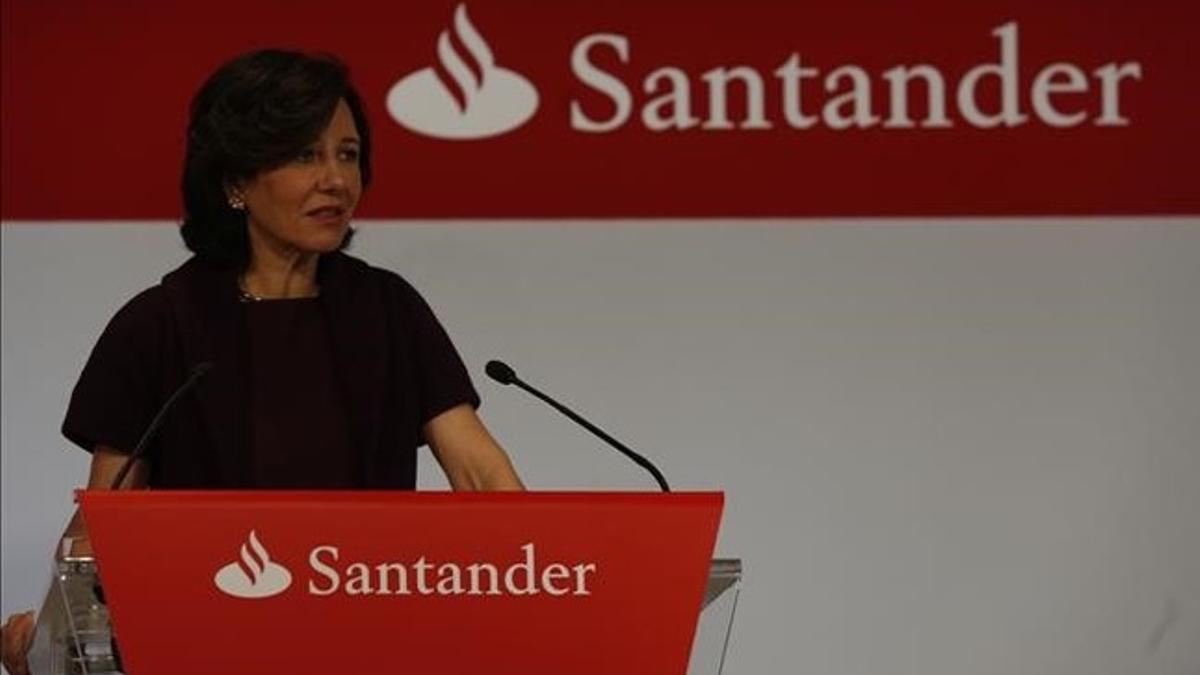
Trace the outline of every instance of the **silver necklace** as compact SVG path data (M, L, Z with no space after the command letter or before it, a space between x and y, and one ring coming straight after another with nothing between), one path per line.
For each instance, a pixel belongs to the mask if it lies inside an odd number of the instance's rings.
M243 303L261 302L265 300L265 298L253 294L243 288L239 287L239 301Z
M268 298L251 293L245 286L244 278L239 277L238 281L239 301L243 303L254 303L266 301L270 298ZM320 292L319 287L314 287L312 295L307 297L318 297Z

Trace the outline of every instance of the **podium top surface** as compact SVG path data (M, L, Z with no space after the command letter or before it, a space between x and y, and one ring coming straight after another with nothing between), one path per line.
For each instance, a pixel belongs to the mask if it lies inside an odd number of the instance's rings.
M385 490L93 490L80 489L75 492L78 503L136 503L142 500L157 503L179 503L184 502L210 504L226 502L231 504L272 503L334 503L363 504L375 502L445 506L457 504L531 504L593 505L601 503L697 505L702 504L723 505L724 493L717 491L677 491L668 493L643 491L556 491L476 492Z

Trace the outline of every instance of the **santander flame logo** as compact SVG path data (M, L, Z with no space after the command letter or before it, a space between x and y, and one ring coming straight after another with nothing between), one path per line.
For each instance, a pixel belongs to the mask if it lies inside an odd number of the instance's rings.
M255 599L270 597L281 593L290 586L292 579L291 574L287 569L271 560L267 551L259 541L254 530L249 533L248 541L241 546L240 559L221 568L214 577L215 585L223 592L234 597Z
M454 35L465 50L465 55L455 48L448 31L442 30L437 42L438 59L449 81L433 66L408 75L394 85L387 95L387 110L395 120L412 131L437 138L465 140L489 137L513 130L525 123L538 108L539 97L536 88L523 76L497 65L490 47L469 19L465 6L460 3L454 13Z

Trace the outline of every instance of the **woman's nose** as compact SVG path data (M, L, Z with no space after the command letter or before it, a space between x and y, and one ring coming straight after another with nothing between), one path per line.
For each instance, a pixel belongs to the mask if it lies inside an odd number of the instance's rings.
M322 167L319 187L324 190L344 190L347 185L347 173L349 169L335 158L322 163Z

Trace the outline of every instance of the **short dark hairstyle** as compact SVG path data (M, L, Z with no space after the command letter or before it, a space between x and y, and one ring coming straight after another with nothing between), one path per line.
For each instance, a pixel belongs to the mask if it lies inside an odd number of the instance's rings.
M331 121L339 101L346 100L361 139L359 159L363 188L371 182L371 136L362 100L349 80L347 67L335 57L280 50L262 50L239 56L214 72L197 92L191 104L182 181L184 215L180 232L187 248L210 263L243 266L250 258L245 210L234 210L229 203L227 189L292 160L317 139ZM342 247L350 241L349 231Z

